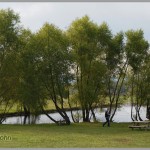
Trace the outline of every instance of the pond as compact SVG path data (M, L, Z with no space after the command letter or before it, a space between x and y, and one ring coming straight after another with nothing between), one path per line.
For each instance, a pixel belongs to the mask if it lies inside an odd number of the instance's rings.
M130 115L131 111L131 106L127 105L122 105L124 106L120 106L117 110L115 115L113 119L114 122L132 122ZM19 116L15 117L9 117L2 123L5 124L23 124L23 120L24 118L23 116L21 117L22 116ZM105 121L105 112L106 108L101 108L103 109L98 108L96 109L95 110L95 114L98 121L103 122ZM49 123L53 123L47 116L42 114L37 117L35 122L37 123L35 124L42 124ZM141 107L140 113L141 117L143 120L147 120L146 117L146 107ZM54 120L59 120L63 118L57 113L51 113L50 116L54 118L56 119ZM70 111L67 111L67 113L70 118L70 119L72 123L71 115ZM133 108L133 114L135 114L135 110ZM81 110L78 111L81 115ZM74 113L74 115L77 111L73 111ZM82 122L82 119L79 121Z

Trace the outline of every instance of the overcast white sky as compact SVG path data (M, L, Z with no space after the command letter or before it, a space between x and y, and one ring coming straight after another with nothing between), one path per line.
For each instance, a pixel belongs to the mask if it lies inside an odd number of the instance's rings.
M33 31L37 31L45 22L53 23L54 24L60 28L65 30L71 23L71 22L77 18L81 18L82 16L87 15L95 22L99 24L100 24L105 21L109 26L113 33L115 33L121 31L126 31L129 29L143 29L143 30L145 34L145 38L150 42L150 3L145 3L143 2L137 3L119 2L121 3L113 2L115 3L105 2L79 2L43 2L11 2L13 3L7 2L0 2L0 9L4 9L9 8L13 9L16 12L20 14L22 24L23 24L25 28L29 28Z

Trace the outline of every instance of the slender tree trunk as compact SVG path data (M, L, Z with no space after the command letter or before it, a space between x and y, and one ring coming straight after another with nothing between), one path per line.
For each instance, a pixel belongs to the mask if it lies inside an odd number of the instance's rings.
M93 108L91 108L91 112L93 117L94 122L96 122L97 121L96 116L94 112Z
M137 106L135 106L135 110L136 112L135 116L135 120L138 121L138 115Z
M146 118L150 120L150 99L147 98L147 102L146 106L147 104L147 109Z
M43 113L51 120L55 123L58 124L58 121L57 121L50 116L45 110L41 107Z
M133 104L131 104L131 117L132 121L134 121L133 114Z
M56 102L56 101L53 100L53 101L55 105L55 107L57 111L62 117L66 122L67 125L71 125L69 124L71 123L69 118L64 109L59 108L59 107Z
M66 122L67 125L71 125L69 124L71 123L69 118L64 109L62 108L63 109L59 108L59 106L57 104L56 91L55 93L54 81L52 72L52 68L50 68L51 80L53 93L52 100L54 104L56 109L58 112L63 118Z
M74 123L76 122L74 118L72 108L70 103L70 99L69 94L70 96L69 91L69 87L68 89L68 102L70 109L72 119Z
M85 122L90 122L89 115L89 110L90 109L86 108L86 115Z
M134 85L134 74L133 76L131 88L131 117L132 121L134 121L133 114L133 97Z
M122 80L119 88L117 92L116 102L114 111L110 119L111 122L115 114L118 107L118 103L120 95L121 89L123 85L124 80L126 75L126 70L127 72L128 64L125 69L125 72ZM121 75L120 74L120 76L121 76ZM116 93L116 92L115 91L115 93Z
M140 121L144 121L143 120L140 115L140 109L138 109L137 114Z

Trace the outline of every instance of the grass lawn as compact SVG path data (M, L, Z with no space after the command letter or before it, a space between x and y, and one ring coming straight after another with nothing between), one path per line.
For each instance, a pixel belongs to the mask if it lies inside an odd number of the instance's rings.
M125 123L112 123L110 128L108 127L102 127L102 123L82 123L78 124L72 124L69 126L58 126L54 124L50 124L30 125L0 125L0 147L12 147L10 148L17 147L35 147L42 148L46 147L53 148L78 148L76 147L83 148L100 148L104 147L108 148L110 147L127 148L140 148L138 147L149 148L150 146L150 133L149 129L148 131L136 129L132 131L132 130L128 128L129 124ZM11 139L4 140L4 137L11 137Z

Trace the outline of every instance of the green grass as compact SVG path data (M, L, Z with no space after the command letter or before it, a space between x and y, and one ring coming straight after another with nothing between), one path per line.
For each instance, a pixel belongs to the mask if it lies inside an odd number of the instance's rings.
M42 148L46 147L53 148L78 148L76 147L83 148L92 148L90 147L97 148L105 147L107 148L111 147L124 148L135 148L139 147L148 148L150 147L150 131L141 130L137 129L133 130L129 129L127 123L122 124L122 123L116 124L118 123L112 123L110 128L108 127L102 127L102 123L82 123L78 124L72 124L69 126L58 126L54 124L29 125L0 125L0 147L12 147L10 148L17 147L35 147ZM1 139L2 137L7 136L11 137L11 140L5 140Z

